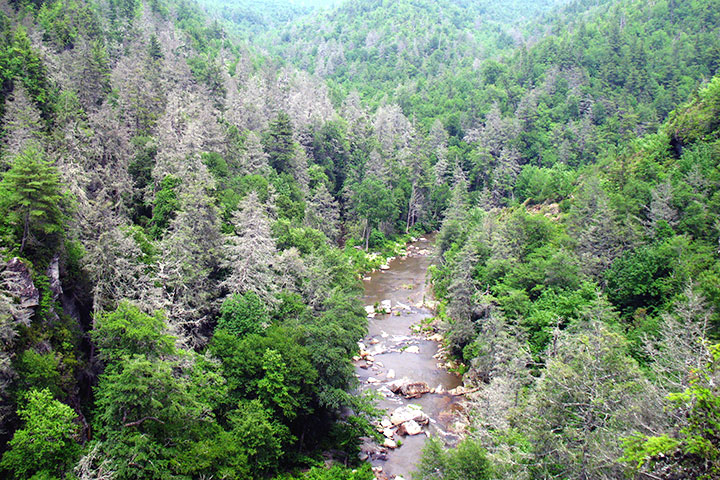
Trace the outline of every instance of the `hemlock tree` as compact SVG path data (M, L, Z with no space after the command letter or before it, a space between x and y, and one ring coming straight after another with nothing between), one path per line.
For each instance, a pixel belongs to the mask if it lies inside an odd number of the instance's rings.
M16 156L9 171L6 172L0 187L0 209L5 215L5 220L14 232L13 238L19 245L19 254L23 252L28 244L50 247L55 237L61 235L64 229L64 216L61 208L64 203L57 169L41 157L43 152L31 146Z
M242 174L249 175L266 175L269 170L269 155L263 150L263 146L257 135L253 132L248 132L245 142L245 150L240 159L240 169Z
M269 157L270 165L279 173L292 173L292 166L295 154L295 144L293 138L293 129L290 118L285 112L280 112L263 136L262 142L265 150Z
M20 84L15 84L12 94L12 98L8 98L5 105L5 112L2 119L2 130L3 138L2 153L6 158L20 153L30 146L39 147L44 140L43 127L43 122L39 111L31 101L24 87Z
M161 243L163 254L158 271L158 277L162 282L167 312L171 327L177 330L186 341L203 343L202 325L209 319L218 286L215 277L223 258L222 242L219 213L214 200L208 193L215 186L209 178L209 174L206 170L189 177L180 198L181 209L170 224L168 231Z
M161 300L160 290L152 276L148 271L149 256L142 251L134 235L138 235L137 231L128 227L118 226L108 228L98 236L83 259L83 267L92 281L93 307L96 312L106 309L113 308L123 299L136 301L144 306L147 311L160 306ZM111 225L115 219L111 219L106 222Z
M318 230L325 234L331 242L336 242L340 232L340 216L338 203L328 190L325 183L319 183L315 188L312 197L307 205L306 222L309 226Z
M622 477L626 469L619 461L622 451L621 439L634 431L648 431L643 427L653 422L651 417L661 410L655 390L645 379L637 363L625 353L627 346L624 338L596 319L579 326L574 333L564 332L558 334L549 349L546 369L538 381L530 408L526 411L530 435L537 461L536 474L542 478L595 479L614 479Z
M227 259L223 265L230 270L230 274L222 284L232 293L254 292L261 298L267 302L272 301L272 290L273 274L271 268L275 259L276 249L274 240L272 239L268 220L264 213L264 207L260 204L257 193L253 191L241 202L240 209L234 216L235 235L231 235Z
M625 455L621 460L631 465L640 478L690 478L702 480L717 479L720 475L720 401L720 344L712 345L703 342L703 346L706 350L706 358L702 359L687 372L691 379L687 388L681 392L670 394L667 399L671 402L673 426L669 432L660 434L656 431L650 436L638 434L625 439Z

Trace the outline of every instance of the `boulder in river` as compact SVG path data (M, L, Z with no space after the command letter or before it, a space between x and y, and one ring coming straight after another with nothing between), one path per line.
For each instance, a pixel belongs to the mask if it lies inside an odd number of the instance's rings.
M397 448L397 443L393 440L389 438L386 438L383 443L383 446L390 449L394 449Z
M409 406L400 406L391 414L390 421L392 424L397 426L409 421L414 421L419 424L427 424L429 421L429 417L418 408L412 408Z
M394 379L396 375L395 372L395 370L391 369L389 369L386 376L387 379Z
M397 431L398 435L406 436L407 435L413 436L422 433L422 428L417 422L413 420L408 420L410 421L405 422L398 427Z
M418 354L419 352L419 347L416 345L412 346L411 346L405 349L404 352L409 353Z
M383 300L380 304L380 310L385 312L386 313L390 313L392 308L392 305L391 300Z
M425 394L430 392L430 386L425 382L414 382L403 385L399 390L402 395L409 399L412 398L418 398Z
M388 386L389 390L393 393L398 393L402 387L402 386L412 382L406 377L401 378L403 379L399 379L389 383Z
M459 396L475 392L479 389L475 388L468 388L463 386L459 386L455 388L448 391L447 393L453 396Z

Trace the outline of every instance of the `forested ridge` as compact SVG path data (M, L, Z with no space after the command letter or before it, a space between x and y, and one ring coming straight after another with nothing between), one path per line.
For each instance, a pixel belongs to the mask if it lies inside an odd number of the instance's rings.
M320 10L324 3L187 1L181 0L2 0L0 15L0 476L18 479L375 478L369 464L358 461L360 438L377 436L373 398L359 394L352 359L368 326L361 299L363 273L380 266L411 237L437 230L437 261L429 273L439 307L433 324L468 387L466 438L453 450L431 438L415 477L422 479L519 479L720 478L720 222L720 1L710 0L459 1L359 0Z

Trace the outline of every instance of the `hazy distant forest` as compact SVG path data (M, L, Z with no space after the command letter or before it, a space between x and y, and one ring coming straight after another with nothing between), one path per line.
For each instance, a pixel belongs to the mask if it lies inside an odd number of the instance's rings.
M415 479L720 480L720 75L720 0L355 0L290 2L279 0L0 0L0 477L11 479L274 479L373 480L369 465L358 460L359 437L376 435L373 399L357 394L352 359L367 328L360 278L410 237L437 231L436 264L430 269L441 333L466 383L474 385L468 435L454 450L430 440ZM331 451L336 465L324 464Z

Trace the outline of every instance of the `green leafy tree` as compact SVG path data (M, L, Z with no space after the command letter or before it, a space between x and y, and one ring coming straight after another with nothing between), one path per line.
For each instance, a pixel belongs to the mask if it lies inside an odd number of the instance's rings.
M114 311L100 314L96 319L95 327L90 334L98 347L102 357L107 362L118 362L124 357L129 357L133 355L145 355L152 357L175 354L175 339L167 333L167 329L162 312L157 312L153 315L149 315L141 311L138 307L127 301L122 301Z
M53 394L54 398L61 398L62 394L61 387L63 383L59 369L60 363L59 359L53 352L39 353L32 349L28 349L21 353L17 361L18 388L22 390L48 390Z
M247 402L242 402L238 405L238 409L228 415L231 428L231 439L241 446L242 451L246 457L254 478L260 478L271 472L276 471L280 460L284 452L284 446L293 440L287 427L281 423L273 420L271 413L266 410L260 401L255 400Z
M470 438L463 441L454 449L443 451L441 442L435 439L428 441L423 451L423 456L417 471L413 477L417 480L483 480L490 479L492 473L491 466L485 451L478 440Z
M5 213L5 221L13 231L13 240L19 244L19 253L23 252L28 244L51 247L56 243L64 230L64 215L62 210L65 200L62 193L57 169L41 157L43 153L34 147L29 147L15 157L10 170L6 172L0 186L0 207Z
M369 463L365 463L358 468L354 468L338 465L334 465L330 468L320 467L314 467L298 476L288 477L279 477L279 479L288 480L372 480L376 478Z
M269 323L270 319L265 303L261 300L259 296L253 292L247 292L242 294L233 294L224 301L221 307L217 328L222 329L238 337L242 337L251 334L261 333L264 327Z
M373 229L377 227L380 222L385 221L393 220L398 212L392 194L382 181L373 176L367 176L355 189L355 193L353 198L356 214L366 221L364 241L366 251L369 245L370 235Z
M650 478L661 478L692 478L700 480L710 480L720 477L720 389L718 380L720 376L720 343L709 348L707 361L698 368L691 371L692 377L689 387L682 392L670 394L668 398L675 413L672 417L677 423L675 432L652 436L636 435L625 439L625 455L622 459L629 463L640 475Z
M288 373L288 369L279 352L272 349L266 349L262 361L262 367L265 375L258 383L260 398L269 403L280 411L282 415L290 420L294 418L299 407L297 398L293 396L291 391L285 383L285 379Z
M177 362L147 358L143 355L123 356L118 363L111 365L101 377L95 391L96 402L94 427L103 452L115 473L113 479L172 479L179 468L175 461L178 452L191 447L201 434L203 425L210 417L210 408L197 396L189 377L185 376L181 366Z
M210 353L220 361L220 371L227 381L228 394L223 408L227 411L234 409L239 401L250 399L259 399L266 408L273 409L287 420L305 416L312 411L316 403L318 374L311 362L311 352L307 347L300 345L289 330L272 326L265 332L267 336L251 335L239 338L223 330L217 330L209 347Z
M161 180L160 190L156 195L151 223L150 232L151 236L156 239L160 238L164 233L175 216L180 207L180 201L177 195L177 188L181 182L177 177L169 175Z
M50 390L30 390L23 402L24 406L18 409L18 414L24 425L15 432L8 445L9 449L3 455L0 467L16 479L59 477L63 476L75 462L80 452L81 448L77 441L80 426L75 422L77 415L70 407L54 399Z

